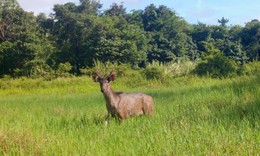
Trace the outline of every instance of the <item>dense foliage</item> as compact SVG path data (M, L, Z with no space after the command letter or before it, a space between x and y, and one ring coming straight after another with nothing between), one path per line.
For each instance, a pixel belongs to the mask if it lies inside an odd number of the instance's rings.
M53 11L55 12L48 17L42 13L36 17L31 13L24 11L15 0L0 1L0 77L7 75L15 77L22 76L38 77L48 75L54 75L58 76L70 73L76 75L81 75L83 70L94 66L94 60L130 65L133 68L147 67L148 64L157 61L162 63L175 62L182 60L196 61L199 65L197 69L198 74L210 72L212 70L203 71L205 63L209 63L215 61L222 63L222 60L228 62L235 62L235 66L240 68L249 62L259 61L260 51L260 21L256 20L247 23L244 27L236 25L234 26L227 26L229 20L224 18L218 20L219 25L208 25L200 23L193 25L187 23L183 18L178 16L175 12L167 7L162 5L158 7L152 4L148 6L143 10L134 10L130 12L126 12L126 8L121 4L113 3L109 9L103 10L99 1L93 0L80 0L79 4L69 3L62 5L55 5ZM217 67L226 68L225 63ZM228 71L231 69L217 69L220 70Z

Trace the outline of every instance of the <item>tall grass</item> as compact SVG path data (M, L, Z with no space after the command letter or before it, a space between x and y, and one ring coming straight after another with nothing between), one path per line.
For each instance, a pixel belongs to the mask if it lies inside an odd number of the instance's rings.
M33 80L29 79L1 80L0 101L0 155L257 155L260 149L260 82L259 75L225 79L216 79L192 77L180 77L171 79L167 85L157 80L143 80L140 86L130 84L136 79L131 77L125 78L118 78L112 85L114 90L139 91L145 92L153 96L155 100L155 111L152 118L144 117L131 118L120 124L113 120L107 127L104 122L106 113L105 102L99 90L99 85L92 82L91 78L85 77L64 78L51 81L44 81L40 79Z
M162 74L166 75L170 77L173 77L186 75L190 74L192 70L194 70L196 66L196 62L189 61L185 61L173 62L164 63L157 61L153 61L152 63L148 63L146 68L150 68L157 69L162 72Z

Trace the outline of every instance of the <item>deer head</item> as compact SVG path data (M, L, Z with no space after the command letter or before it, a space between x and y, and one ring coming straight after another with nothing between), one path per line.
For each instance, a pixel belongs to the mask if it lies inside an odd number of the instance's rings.
M99 82L100 84L101 91L102 93L106 93L110 91L111 89L110 82L115 80L115 72L116 71L112 70L109 75L103 78L102 76L101 78L100 72L97 70L95 74L95 75L92 76L93 81L95 82Z

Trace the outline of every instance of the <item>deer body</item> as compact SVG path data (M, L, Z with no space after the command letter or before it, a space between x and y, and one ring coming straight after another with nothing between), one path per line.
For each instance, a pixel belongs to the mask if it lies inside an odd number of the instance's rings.
M125 119L131 116L142 115L146 114L150 116L152 115L153 107L153 101L152 97L142 93L131 93L115 92L111 91L110 93L104 93L104 95L106 102L106 106L109 114L110 114L114 117L116 116L120 118L121 119Z
M153 112L153 106L154 102L152 97L143 93L131 93L117 92L113 92L110 83L112 81L116 78L115 77L112 73L111 75L105 78L98 77L98 73L96 78L93 75L93 80L100 83L101 91L103 94L106 102L106 106L108 113L109 114L113 117L117 117L121 120L127 119L128 117L142 115L148 114L146 115L151 116Z

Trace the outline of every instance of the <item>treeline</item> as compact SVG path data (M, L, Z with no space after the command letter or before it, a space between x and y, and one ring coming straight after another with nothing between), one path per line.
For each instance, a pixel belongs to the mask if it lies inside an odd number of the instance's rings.
M227 68L234 65L238 67L253 61L259 61L260 51L260 23L257 19L249 22L243 27L238 25L232 26L228 26L229 19L222 18L218 20L219 25L208 25L200 23L193 25L187 23L183 18L178 16L172 9L162 5L158 7L152 4L148 6L143 10L134 10L130 12L126 12L126 8L121 4L117 4L113 3L107 10L102 10L102 5L96 0L80 0L79 4L69 3L62 5L55 5L53 11L55 12L49 16L42 14L34 17L33 13L24 11L15 0L0 1L0 77L7 75L14 77L25 76L43 76L47 74L61 74L65 72L76 75L82 75L82 69L93 67L94 60L123 64L127 64L133 68L141 68L146 66L153 61L164 62L177 62L181 60L200 61L197 71L200 74L211 72L208 68L209 64L215 66L219 64L221 68Z

